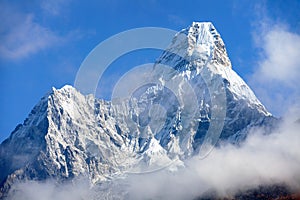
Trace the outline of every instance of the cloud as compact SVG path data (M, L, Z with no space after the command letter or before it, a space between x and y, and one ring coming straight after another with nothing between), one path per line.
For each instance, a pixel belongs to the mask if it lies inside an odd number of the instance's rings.
M131 187L129 192L133 199L154 198L162 197L162 199L192 199L209 191L215 191L220 195L230 196L240 190L244 190L264 184L285 183L294 189L299 191L300 187L300 173L299 169L300 163L300 136L298 132L300 125L288 121L279 129L270 135L264 135L261 130L254 131L243 145L239 147L228 144L214 150L207 158L202 160L195 158L187 162L187 168L174 175L174 174L161 172L157 174L146 175L137 177L131 177Z
M275 22L267 17L263 17L254 27L255 27L253 34L254 43L256 44L258 53L257 63L257 67L255 71L251 76L249 82L259 98L268 109L274 114L281 117L290 106L299 104L300 100L300 91L298 85L300 78L300 66L299 62L300 54L300 34L290 31L288 24L284 24L280 22Z
M170 14L166 17L168 17L168 21L169 21L177 25L182 26L186 26L187 22L185 19L179 16L171 14Z
M69 200L92 199L94 194L90 187L89 180L81 178L83 179L78 179L73 182L58 183L53 180L49 180L44 182L30 181L17 183L11 188L13 192L9 193L8 198L6 199L35 200L46 200L50 199Z
M1 15L0 13L1 26L0 41L1 39L0 48L0 56L7 59L18 59L23 58L55 45L59 44L63 39L63 38L58 35L48 28L36 22L34 14L30 13L24 13L20 12L15 8L8 4L2 3L1 6Z
M64 11L66 10L64 9L66 6L71 0L56 0L52 1L44 0L40 2L42 10L48 14L55 16L57 16L61 14L63 10Z
M300 35L295 33L290 32L282 25L274 26L263 35L259 35L262 37L262 49L263 53L262 58L258 63L259 67L255 74L260 81L267 81L271 82L273 81L277 81L283 84L293 87L295 83L299 80L300 76L300 66L299 62L300 52Z

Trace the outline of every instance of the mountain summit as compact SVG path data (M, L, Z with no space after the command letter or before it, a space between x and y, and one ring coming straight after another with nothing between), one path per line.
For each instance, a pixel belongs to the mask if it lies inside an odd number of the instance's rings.
M200 65L204 65L209 62L211 62L222 65L226 67L231 67L231 63L227 55L224 43L220 35L215 28L211 22L193 22L191 26L181 31L174 37L173 41L168 50L175 50L171 52L176 52L176 54L181 56L187 60L191 62L192 61Z
M23 124L18 125L8 138L0 146L0 183L1 190L0 197L4 198L13 184L21 180L45 180L51 178L59 181L72 179L82 175L88 176L93 184L99 183L131 173L147 172L163 168L174 170L178 167L184 167L184 160L203 152L202 144L209 141L214 145L221 141L226 141L237 143L244 140L250 128L257 126L268 126L275 120L260 102L244 81L233 71L223 42L220 35L211 23L193 22L191 26L176 34L171 44L158 59L153 68L158 69L161 64L166 65L172 68L172 73L155 73L158 83L135 92L129 100L116 105L109 101L97 99L92 95L85 96L71 86L65 86L60 89L53 88L33 109ZM185 101L181 100L190 96L185 88L187 82L196 98ZM175 84L168 86L168 82L175 80Z

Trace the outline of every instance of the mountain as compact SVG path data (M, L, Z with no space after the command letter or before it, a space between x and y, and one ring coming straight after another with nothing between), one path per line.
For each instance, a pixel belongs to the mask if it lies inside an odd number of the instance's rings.
M92 183L99 183L132 173L150 172L164 168L175 170L184 166L184 160L197 155L205 157L213 147L223 141L238 143L242 142L252 127L261 126L269 127L276 120L265 108L247 85L233 70L224 45L220 35L211 23L194 22L191 26L176 34L170 45L157 60L146 75L139 74L139 79L152 79L144 87L140 86L130 94L128 99L116 98L109 101L97 99L92 95L83 95L73 87L67 85L60 89L52 88L33 109L23 124L18 125L8 138L0 146L0 184L1 190L0 197L4 198L11 187L16 182L22 180L45 180L51 178L60 181L69 180L82 175L87 175ZM116 88L116 97L120 94Z

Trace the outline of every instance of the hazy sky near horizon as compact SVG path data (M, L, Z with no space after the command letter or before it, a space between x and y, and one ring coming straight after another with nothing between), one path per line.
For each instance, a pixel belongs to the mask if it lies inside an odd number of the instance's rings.
M194 21L211 21L217 29L225 43L234 70L246 81L269 110L277 116L281 116L290 105L295 105L300 96L297 86L300 76L299 60L300 54L300 1L294 0L275 0L257 1L247 0L243 1L233 0L199 1L158 1L154 0L146 1L125 1L111 0L93 1L66 0L42 1L0 0L0 84L1 88L0 107L1 116L0 125L0 141L4 140L12 132L16 125L23 122L35 104L53 87L59 88L67 84L73 85L76 74L83 60L94 47L109 37L126 30L142 27L160 27L172 29L178 31L189 26ZM111 73L119 71L117 67L123 65L129 68L148 62L153 62L160 52L150 50L138 52L123 57L110 69Z

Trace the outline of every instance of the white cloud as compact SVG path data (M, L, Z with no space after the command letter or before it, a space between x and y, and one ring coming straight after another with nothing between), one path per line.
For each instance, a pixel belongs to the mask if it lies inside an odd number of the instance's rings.
M51 15L56 16L60 15L64 10L65 6L71 1L69 0L54 0L52 1L44 0L42 1L41 2L41 8L47 13Z
M73 182L58 183L53 180L44 181L46 182L29 181L21 183L16 183L12 188L13 192L9 193L8 198L6 199L35 200L52 200L50 199L68 200L92 199L93 195L91 188L90 190L90 185L87 179L79 179L81 180L76 180L72 183Z
M177 15L170 14L166 17L168 17L168 21L169 21L177 25L182 26L186 26L187 22L185 19Z
M300 55L300 35L290 32L286 28L282 26L275 26L274 28L268 31L264 35L260 35L262 38L262 48L264 56L262 60L259 63L259 68L255 75L262 81L265 81L264 78L270 81L280 81L282 84L293 85L299 80L300 76L300 65L299 61Z
M253 12L256 17L252 24L253 26L253 39L258 55L256 63L257 65L253 68L255 71L250 77L249 84L253 89L258 97L269 110L272 113L276 116L282 116L291 107L300 107L300 91L298 85L300 78L300 65L299 61L300 55L300 34L296 32L293 32L289 24L283 22L286 18L283 16L278 15L277 18L271 18L269 13L273 12L267 6L267 2L263 1L262 2L256 3Z
M129 191L133 199L153 198L162 197L162 199L192 199L208 191L215 190L218 194L229 196L240 190L256 187L263 184L285 183L298 191L300 188L300 145L299 124L294 124L290 122L286 122L281 128L270 135L263 135L260 129L253 132L244 144L239 147L228 144L216 149L204 160L200 160L196 158L190 161L187 169L177 174L163 173L154 174L131 178L131 188Z
M50 29L40 24L35 21L35 16L30 13L24 13L20 12L15 8L7 4L1 4L1 11L0 15L1 25L0 41L1 39L0 48L0 56L7 59L18 59L26 57L39 51L50 47L58 44L62 41L62 37L56 34Z
M259 98L274 115L281 116L292 105L298 104L300 100L300 91L298 85L300 78L300 65L299 61L300 55L300 35L292 32L288 30L287 25L271 22L269 18L261 22L254 33L254 40L259 48L257 48L261 53L257 61L257 68L250 79L250 84L253 88Z

